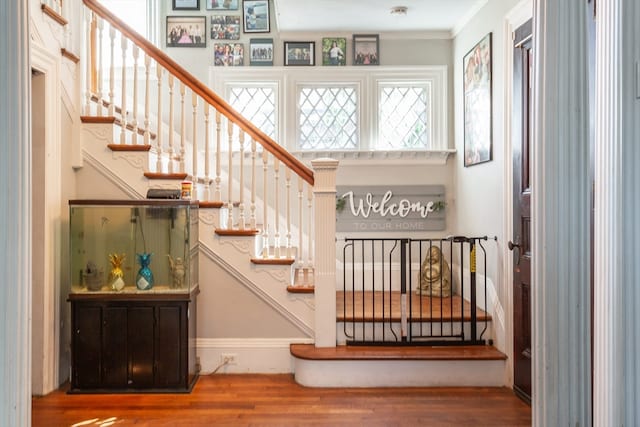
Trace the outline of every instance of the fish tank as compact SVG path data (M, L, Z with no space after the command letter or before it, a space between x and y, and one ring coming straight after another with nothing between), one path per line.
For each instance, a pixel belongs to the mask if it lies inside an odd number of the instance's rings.
M145 199L141 200L69 200L70 218L69 231L70 235L71 293L188 293L198 285L198 201Z

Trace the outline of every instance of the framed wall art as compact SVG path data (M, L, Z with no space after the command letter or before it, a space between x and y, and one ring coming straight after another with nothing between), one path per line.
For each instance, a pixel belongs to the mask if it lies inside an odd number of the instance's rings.
M244 32L247 33L266 33L270 32L269 5L268 0L243 0L243 10Z
M273 55L274 51L273 46L273 39L269 38L263 39L250 39L250 65L255 66L273 66Z
M353 36L353 65L380 65L379 50L379 35L375 34L358 34Z
M200 8L200 0L172 0L172 9L175 10L199 10Z
M167 47L206 47L206 16L166 16L166 33Z
M492 160L492 101L491 97L492 85L492 69L491 32L478 42L463 58L464 86L464 167L471 166Z
M206 0L206 10L238 10L238 4L239 0Z
M211 17L210 25L211 31L211 39L218 40L240 40L240 17L236 15L215 15Z
M303 66L310 66L315 65L315 42L284 42L284 66L290 66L294 65Z
M214 43L214 66L240 66L244 65L244 45L241 43Z
M346 38L322 38L322 65L332 65L336 66L340 65L342 66L346 65Z

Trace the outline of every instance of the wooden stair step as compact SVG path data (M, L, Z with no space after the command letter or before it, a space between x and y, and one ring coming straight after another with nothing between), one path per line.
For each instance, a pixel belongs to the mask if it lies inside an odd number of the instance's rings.
M316 291L313 285L307 286L289 285L291 286L287 286L287 290L289 293L306 294L312 294Z
M167 173L149 172L145 172L144 175L147 179L153 179L180 180L184 180L189 175L186 173Z
M295 258L252 258L251 263L258 265L291 265L295 262Z
M492 346L486 345L470 346L455 345L449 346L349 346L343 345L326 348L319 348L312 344L290 344L290 353L297 358L307 360L327 361L346 360L506 360L507 356Z
M218 209L223 207L224 206L224 202L220 201L199 201L199 208L209 208Z
M41 6L41 8L44 14L48 16L60 25L65 27L68 23L67 19L66 19L55 10L49 6L43 3Z
M260 233L260 231L256 229L246 229L242 230L236 229L229 229L215 228L215 234L221 236L254 236Z

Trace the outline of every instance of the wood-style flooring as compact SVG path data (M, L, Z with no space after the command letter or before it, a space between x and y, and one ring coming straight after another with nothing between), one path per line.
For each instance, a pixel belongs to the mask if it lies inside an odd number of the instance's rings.
M325 389L307 388L297 385L291 375L223 375L217 374L200 378L191 394L115 394L67 395L62 389L43 397L33 397L32 422L33 426L210 426L476 426L531 426L531 408L518 399L511 390L504 388L399 388Z
M387 292L384 296L382 291L364 291L348 292L338 291L336 297L336 313L338 321L358 320L363 321L381 321L383 317L387 321L400 321L401 307L401 295L399 291ZM411 307L411 314L414 319L421 319L425 321L447 319L455 321L470 320L471 315L470 311L471 305L466 301L462 302L462 298L458 295L446 298L442 298L418 295L415 292L407 296L407 307ZM477 317L478 321L490 320L490 315L477 307Z

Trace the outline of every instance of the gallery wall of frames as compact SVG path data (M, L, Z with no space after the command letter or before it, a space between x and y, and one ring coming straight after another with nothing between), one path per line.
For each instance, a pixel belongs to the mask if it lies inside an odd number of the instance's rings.
M380 65L379 34L355 34L349 39L345 37L323 37L316 47L316 41L291 40L275 43L273 38L269 36L271 29L270 4L269 0L172 0L171 10L178 12L166 16L166 37L165 48L203 48L210 52L210 59L213 65L222 67L235 66L273 66L276 51L282 50L282 66L347 66L347 50L350 45L352 65L371 66Z

